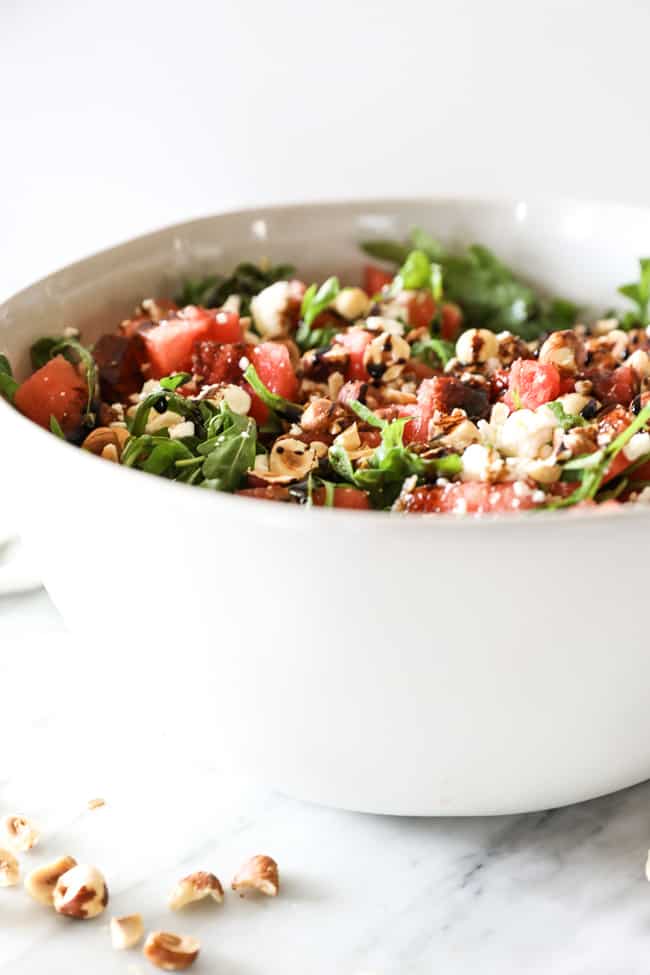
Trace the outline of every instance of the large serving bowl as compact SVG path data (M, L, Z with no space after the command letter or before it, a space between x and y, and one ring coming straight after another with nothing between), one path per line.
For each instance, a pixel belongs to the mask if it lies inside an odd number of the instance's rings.
M100 699L108 725L135 706L141 723L233 758L237 766L294 795L353 809L408 814L473 814L513 812L563 804L626 786L650 775L650 654L644 596L650 511L508 515L480 520L300 508L209 492L117 467L59 441L0 402L4 481L14 488L22 530L37 552L46 586L71 629L81 634L84 660L62 661L62 701L73 665L94 692L86 707ZM228 268L241 259L293 260L306 281L336 272L349 282L357 279L363 260L356 242L373 235L401 237L417 224L451 244L486 243L545 290L605 308L617 285L634 275L636 258L650 249L650 212L602 205L423 199L284 207L219 215L150 234L69 267L30 287L0 307L0 347L25 375L31 341L73 324L88 342L118 323L144 295L169 296L185 274Z

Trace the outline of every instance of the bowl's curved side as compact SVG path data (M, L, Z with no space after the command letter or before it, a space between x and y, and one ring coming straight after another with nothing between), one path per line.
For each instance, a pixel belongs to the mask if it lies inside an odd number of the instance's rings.
M39 551L45 582L69 624L85 636L85 672L109 700L124 701L126 674L134 708L146 707L149 721L188 729L188 741L230 752L246 768L288 792L336 805L383 812L456 814L516 811L564 803L628 784L650 775L647 638L634 581L643 575L647 516L519 519L474 523L293 509L202 492L113 467L57 441L0 403L0 425L8 437L26 533ZM400 234L421 223L447 240L483 240L550 288L566 281L569 298L591 293L600 304L631 272L650 237L650 214L621 208L431 200L286 208L217 217L160 232L75 265L28 289L0 308L0 352L23 356L32 339L66 325L81 325L89 339L121 317L146 292L169 293L180 273L246 257L297 258L310 276L324 269L360 269L359 236ZM105 638L112 659L98 670L96 648Z

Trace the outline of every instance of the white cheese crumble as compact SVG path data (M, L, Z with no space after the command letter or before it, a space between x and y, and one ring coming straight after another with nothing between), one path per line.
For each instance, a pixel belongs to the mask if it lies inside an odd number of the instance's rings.
M187 437L194 436L195 430L195 424L191 421L183 421L185 422L178 423L170 428L169 435L171 439L179 439Z
M526 409L521 409L513 412L498 430L496 445L507 456L535 458L539 455L541 449L552 442L554 429L558 422L551 411L547 409L536 412Z
M493 481L497 479L503 470L504 466L503 460L493 448L479 444L470 444L465 450L462 456L462 465L461 480L466 481Z
M291 287L289 281L278 281L263 290L251 300L251 313L258 330L265 338L278 338L287 334L289 322L287 316L291 291Z

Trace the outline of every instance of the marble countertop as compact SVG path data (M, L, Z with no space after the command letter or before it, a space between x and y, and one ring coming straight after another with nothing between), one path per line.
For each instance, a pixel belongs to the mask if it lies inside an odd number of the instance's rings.
M121 975L144 975L153 970L138 951L119 953L112 950L106 924L112 914L141 912L147 927L197 935L203 952L193 971L229 975L425 975L429 973L499 975L552 972L556 975L647 975L650 952L650 889L643 872L650 839L650 784L567 809L520 816L477 819L402 819L345 813L293 801L228 774L218 750L207 761L179 751L172 724L162 737L120 715L119 702L78 700L72 687L67 701L51 692L58 659L71 642L43 592L0 601L0 682L3 689L0 730L4 744L0 772L0 815L18 812L33 818L43 831L41 845L22 857L24 871L66 852L103 869L112 897L107 914L91 922L68 921L31 902L21 888L0 889L0 973L10 975ZM224 907L196 905L177 915L166 909L166 896L177 879L198 868L214 871L226 886L238 865L254 853L267 853L278 859L283 887L278 899L244 900L228 894ZM109 730L102 736L74 732L79 712L88 726L105 721ZM90 812L86 803L99 796L106 806Z

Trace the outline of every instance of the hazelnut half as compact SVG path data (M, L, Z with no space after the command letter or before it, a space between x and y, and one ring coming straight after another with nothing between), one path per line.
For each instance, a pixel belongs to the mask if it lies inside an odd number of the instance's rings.
M133 947L140 942L144 935L144 928L142 916L139 914L112 918L110 922L110 930L112 945L114 949L121 950Z
M83 449L109 460L118 462L121 456L124 447L130 435L127 429L116 427L99 427L88 434L82 445Z
M55 887L59 878L76 866L77 861L72 856L64 856L51 863L38 868L30 872L25 879L25 889L33 899L47 906L52 906Z
M17 885L20 875L20 870L18 861L12 852L4 849L0 849L0 887L7 887Z
M53 899L53 906L58 913L78 919L90 919L102 913L108 903L109 895L103 875L93 866L82 864L74 867L60 876L56 883Z
M187 936L180 936L172 933L159 931L150 933L147 938L143 950L144 955L153 965L166 971L177 971L187 969L196 959L200 950L200 943L194 938Z
M176 911L191 903L210 897L218 903L222 903L224 898L223 888L219 880L214 874L203 871L197 871L182 879L176 886L169 899L169 906Z
M279 891L279 876L278 865L271 857L264 855L257 855L252 858L241 867L233 879L232 884L232 889L239 892L247 890L255 890L268 896L276 896Z
M37 844L40 837L40 833L36 828L27 818L17 815L3 817L1 832L8 848L14 852L24 852L32 848Z

